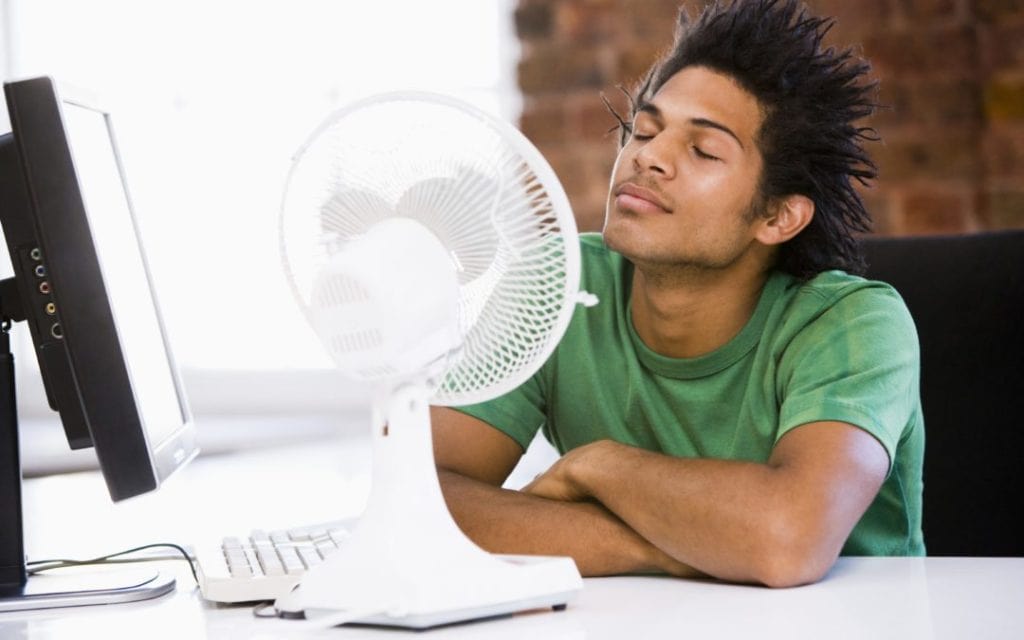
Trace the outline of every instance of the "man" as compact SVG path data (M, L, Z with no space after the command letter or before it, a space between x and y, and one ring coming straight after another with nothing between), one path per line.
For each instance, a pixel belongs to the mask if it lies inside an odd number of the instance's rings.
M654 66L638 92L613 173L602 237L582 236L583 284L602 301L595 308L578 309L559 347L539 372L517 390L486 404L433 411L436 460L449 509L468 536L490 551L570 555L585 576L655 571L785 587L822 579L840 554L923 555L920 523L924 434L919 398L917 337L909 312L891 287L855 276L863 267L852 233L866 230L869 219L851 182L874 178L874 166L860 144L873 133L854 124L873 110L865 62L820 45L831 21L809 16L795 0L737 0L728 6L712 3L695 22L683 14L671 54ZM539 427L563 456L522 491L502 490L501 485Z

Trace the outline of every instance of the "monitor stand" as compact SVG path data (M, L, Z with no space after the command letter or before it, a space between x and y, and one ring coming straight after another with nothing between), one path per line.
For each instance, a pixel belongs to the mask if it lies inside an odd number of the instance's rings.
M6 294L0 298L0 612L128 602L153 598L174 591L175 579L151 570L105 571L90 567L87 573L80 567L56 570L52 573L28 576L25 556L21 496L21 471L19 453L17 410L15 392L14 358L10 351L9 332L12 320L24 320L18 302L12 300L10 282L0 282L0 290Z
M24 585L9 592L0 592L0 612L20 611L130 602L155 598L171 592L175 589L175 579L153 570L119 570L108 572L98 571L93 567L86 573L76 573L62 574L72 569L57 569L50 573L31 576Z

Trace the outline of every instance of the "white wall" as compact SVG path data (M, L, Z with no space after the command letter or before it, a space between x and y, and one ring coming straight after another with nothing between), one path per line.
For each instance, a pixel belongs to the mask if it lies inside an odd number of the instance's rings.
M512 23L513 0L284 1L260 2L193 0L134 2L126 0L2 0L0 66L6 80L48 74L77 92L95 95L112 110L138 218L164 315L195 413L329 412L365 402L365 390L339 382L287 291L277 250L277 212L291 154L329 112L355 98L381 90L414 88L455 94L513 122L518 116L519 102L514 73L518 50ZM21 330L19 392L23 415L47 415L30 347ZM0 278L11 271L4 260Z

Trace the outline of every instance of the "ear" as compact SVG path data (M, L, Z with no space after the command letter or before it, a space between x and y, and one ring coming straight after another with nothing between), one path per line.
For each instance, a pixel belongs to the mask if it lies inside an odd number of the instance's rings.
M803 195L794 194L777 199L771 203L768 216L761 219L755 236L763 245L779 245L793 238L810 223L814 215L815 207L813 200Z

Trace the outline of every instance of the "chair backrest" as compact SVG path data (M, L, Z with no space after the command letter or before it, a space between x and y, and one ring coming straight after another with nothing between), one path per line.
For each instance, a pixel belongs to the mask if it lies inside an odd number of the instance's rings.
M867 238L864 242L869 278L889 282L903 297L917 325L921 348L921 391L926 431L923 526L928 555L1024 556L1024 292L1024 230L958 236Z

